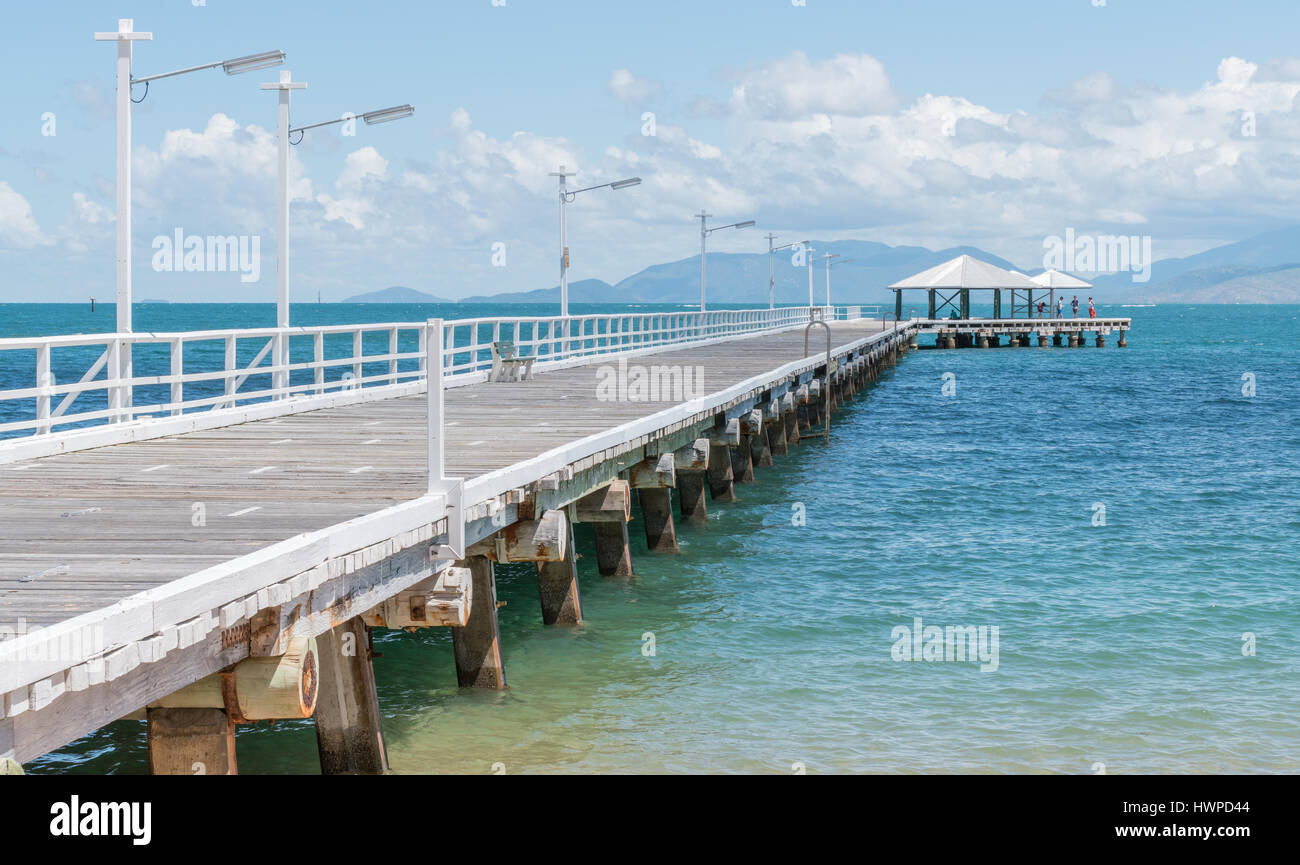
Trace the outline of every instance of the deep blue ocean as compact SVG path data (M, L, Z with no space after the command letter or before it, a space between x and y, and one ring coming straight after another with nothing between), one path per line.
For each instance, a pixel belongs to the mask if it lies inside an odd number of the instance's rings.
M808 440L739 490L742 502L710 505L707 528L678 525L680 556L645 554L639 517L632 524L635 579L599 578L585 527L577 533L585 626L569 631L541 625L532 566L501 566L498 579L508 691L481 694L457 690L448 632L377 632L379 695L392 768L398 773L576 772L975 772L1093 773L1300 772L1300 306L1100 306L1099 315L1132 315L1128 347L972 350L912 352L834 418L830 444ZM147 772L144 724L121 721L29 765L33 772ZM318 771L310 721L241 728L238 761L243 774ZM140 306L135 328L161 331L273 324L272 306ZM112 307L0 305L0 336L111 329ZM356 306L326 304L295 307L295 323L421 320L432 315L553 314L552 308ZM918 617L923 628L983 629L997 661L900 659Z

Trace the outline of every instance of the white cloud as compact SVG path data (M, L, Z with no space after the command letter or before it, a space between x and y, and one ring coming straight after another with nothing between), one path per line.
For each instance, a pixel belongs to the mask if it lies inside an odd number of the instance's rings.
M616 69L611 74L608 84L611 93L620 101L632 108L641 108L645 103L659 94L662 88L658 82L652 79L636 75L626 69Z
M45 244L49 242L37 225L30 204L25 197L13 189L7 182L0 180L0 248L27 249Z
M839 115L859 117L885 113L895 108L896 98L883 66L877 59L865 54L840 54L828 60L814 63L801 51L770 62L748 72L733 88L732 107L742 113L769 120L790 120L816 114Z
M78 191L73 193L73 212L74 218L83 223L91 225L97 225L115 222L115 214L104 206L90 199L83 193Z

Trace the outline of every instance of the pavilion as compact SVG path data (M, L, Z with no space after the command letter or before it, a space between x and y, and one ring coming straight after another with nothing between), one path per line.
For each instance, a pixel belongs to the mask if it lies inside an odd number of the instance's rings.
M895 313L901 319L903 307L903 292L909 290L927 291L928 297L928 319L937 319L945 308L952 307L960 319L970 319L970 292L974 290L992 291L994 318L1000 320L1002 308L1002 290L1012 290L1012 315L1016 307L1016 292L1025 292L1027 310L1032 307L1032 292L1042 287L1025 275L1013 272L964 254L888 286L896 294Z

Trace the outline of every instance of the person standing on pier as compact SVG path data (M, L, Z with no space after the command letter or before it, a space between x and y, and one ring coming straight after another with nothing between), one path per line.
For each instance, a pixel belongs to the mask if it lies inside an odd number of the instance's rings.
M1088 308L1089 318L1094 319L1096 318L1096 312L1094 303L1092 297L1088 297Z
M1056 318L1063 318L1063 296L1057 298L1056 305L1055 314Z
M1040 319L1045 317L1046 303L1040 300L1037 307L1037 315Z
M1074 318L1077 318L1080 304L1080 303L1078 298L1076 294L1072 299L1071 306Z

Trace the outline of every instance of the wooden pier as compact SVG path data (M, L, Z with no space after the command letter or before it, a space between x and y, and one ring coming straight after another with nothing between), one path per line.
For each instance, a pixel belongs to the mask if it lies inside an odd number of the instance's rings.
M936 348L1047 347L1050 341L1052 346L1086 347L1088 334L1093 334L1093 344L1097 347L1106 347L1106 338L1114 332L1118 334L1117 347L1127 347L1126 333L1131 329L1131 318L1026 318L1004 319L913 319L919 333L934 334Z
M124 716L147 719L151 767L157 774L235 773L235 725L265 719L314 717L325 773L380 773L388 768L369 648L371 628L451 627L458 680L463 687L506 688L493 570L496 562L536 562L541 622L558 628L583 621L574 540L594 546L600 573L614 579L632 574L641 542L626 530L634 505L643 515L646 550L677 552L675 520L700 521L792 448L806 446L854 394L914 345L925 324L857 318L857 310L795 309L553 319L507 319L282 330L0 340L0 350L34 351L36 388L0 393L0 399L35 399L35 416L0 426L32 433L0 444L0 630L0 750L0 756L26 762ZM59 385L51 373L52 351L92 346L112 374ZM537 362L533 378L494 382L490 349L506 335ZM218 371L186 369L185 345L205 339L226 347ZM149 344L172 354L165 374L131 373L131 348ZM106 407L67 412L71 398L94 389L107 393ZM237 362L241 339L267 344L248 365ZM350 336L352 351L329 358L326 338ZM379 353L363 353L367 333L382 335ZM166 389L171 399L150 403L145 389ZM267 367L265 358L291 358L301 343L300 360ZM438 387L426 388L426 370L441 367ZM260 375L270 387L241 390Z

